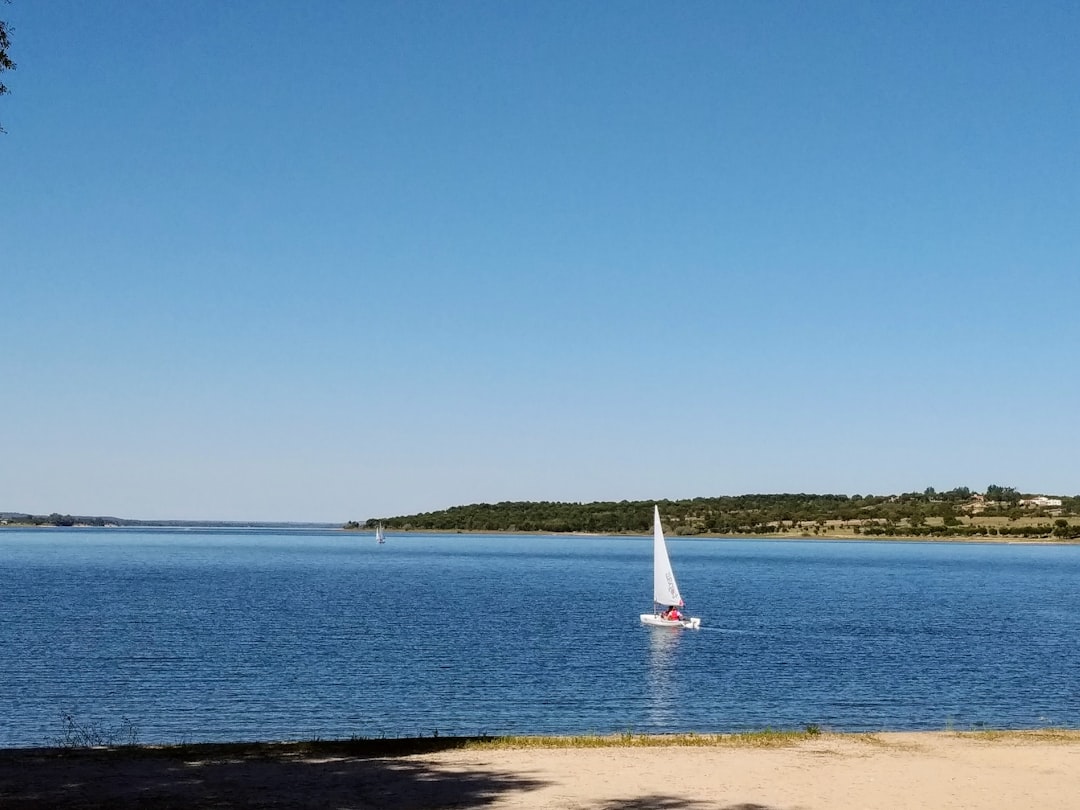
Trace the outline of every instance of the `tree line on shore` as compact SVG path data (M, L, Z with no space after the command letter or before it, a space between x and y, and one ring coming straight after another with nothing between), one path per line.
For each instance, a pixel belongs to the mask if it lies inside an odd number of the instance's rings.
M1061 505L1049 508L1020 503L1031 499L1011 487L992 486L983 495L962 487L938 493L934 488L897 495L777 494L754 494L678 500L575 503L549 501L482 503L411 515L373 518L362 523L353 520L344 528L373 530L380 522L386 529L404 531L463 531L634 534L651 532L653 503L658 504L669 535L820 534L839 527L866 536L1004 536L1080 538L1080 523L1071 525L1066 516L1080 514L1080 497L1060 496ZM1021 518L1039 518L1041 523L1011 523ZM1003 518L1007 520L989 521L984 518Z
M1046 505L1012 487L990 486L981 494L964 487L938 492L933 488L896 495L756 494L658 501L667 533L680 536L766 534L817 535L841 533L866 536L955 537L1004 536L1008 537L1080 539L1080 521L1069 522L1069 516L1080 516L1080 496L1058 496L1060 504ZM375 518L344 524L347 530L374 530L379 523L391 531L461 531L635 534L651 532L653 500L579 503L549 501L480 503L413 515ZM163 525L159 523L98 516L42 515L2 512L0 523L42 526ZM177 525L203 525L195 521L169 521Z
M66 527L81 525L103 527L107 525L119 525L117 519L109 517L79 516L74 516L67 514L52 513L48 515L37 515L26 513L5 512L0 514L0 521L10 524L37 526L49 526Z
M0 512L0 525L15 526L60 527L84 527L209 528L269 528L290 527L317 528L333 528L341 525L334 523L289 523L258 521L195 520L152 520L121 518L106 516L89 516L52 513L48 515L14 512Z

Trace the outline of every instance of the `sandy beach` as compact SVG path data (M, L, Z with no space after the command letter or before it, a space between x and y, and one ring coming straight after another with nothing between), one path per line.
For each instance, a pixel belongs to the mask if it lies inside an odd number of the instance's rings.
M393 756L342 754L331 747L321 753L263 746L243 750L232 746L116 751L11 750L0 752L0 808L75 807L206 807L403 808L486 808L630 810L669 808L728 810L900 810L907 808L952 808L1070 810L1080 805L1080 732L989 735L938 733L825 734L783 747L637 747L473 750L455 747Z

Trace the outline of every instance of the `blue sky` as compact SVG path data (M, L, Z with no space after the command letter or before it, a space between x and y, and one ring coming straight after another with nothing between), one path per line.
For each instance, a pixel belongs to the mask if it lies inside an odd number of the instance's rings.
M0 99L0 189L0 510L163 518L344 521L504 500L637 500L765 492L883 493L999 483L1035 493L1078 494L1080 317L1080 6L1074 3L650 2L14 2L0 8L13 30L8 95Z

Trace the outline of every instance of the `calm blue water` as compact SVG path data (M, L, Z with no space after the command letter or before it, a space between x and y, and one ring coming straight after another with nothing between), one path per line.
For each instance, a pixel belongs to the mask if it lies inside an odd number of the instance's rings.
M1080 726L1080 546L1054 546L670 539L669 550L692 615L704 617L698 632L644 628L636 616L651 607L651 538L459 536L393 536L381 547L369 537L330 532L82 530L0 531L0 746L36 746L59 734L61 710L106 726L125 716L136 722L142 742L450 734L718 731L818 725L835 730Z

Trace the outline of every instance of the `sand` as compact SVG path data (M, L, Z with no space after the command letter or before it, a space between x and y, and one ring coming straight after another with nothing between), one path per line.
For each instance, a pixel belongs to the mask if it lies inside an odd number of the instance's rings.
M1007 735L1000 737L944 732L817 736L783 748L689 747L477 750L455 748L400 756L304 755L266 752L193 752L0 751L0 808L105 807L115 808L220 807L402 808L587 808L591 810L645 810L651 808L697 810L903 810L907 808L981 808L985 810L1075 810L1080 807L1080 733Z

